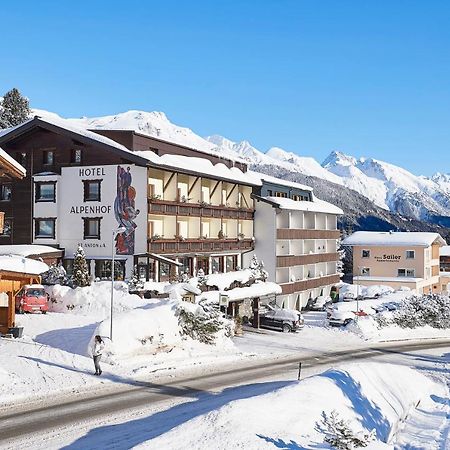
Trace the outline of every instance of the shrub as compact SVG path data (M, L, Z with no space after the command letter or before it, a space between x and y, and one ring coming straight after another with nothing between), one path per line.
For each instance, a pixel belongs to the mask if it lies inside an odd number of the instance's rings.
M429 294L421 296L413 296L407 299L403 302L398 310L393 313L393 322L403 328L414 328L428 325L434 328L450 328L450 299L446 296L434 294Z
M322 418L321 423L316 426L317 430L325 434L324 441L333 447L339 450L350 450L357 448L365 447L375 438L375 430L368 432L356 432L351 429L349 422L339 417L338 412L334 410L328 416L324 411L322 414Z

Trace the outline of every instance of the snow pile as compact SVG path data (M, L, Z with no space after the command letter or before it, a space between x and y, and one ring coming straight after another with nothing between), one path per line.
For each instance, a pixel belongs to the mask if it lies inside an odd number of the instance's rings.
M319 375L313 376L298 383L260 383L227 390L217 399L212 401L209 411L181 424L167 433L152 440L152 448L175 448L218 449L241 448L262 449L285 448L322 448L325 435L321 426L322 413L329 415L333 411L338 411L339 417L347 421L354 433L374 431L377 448L392 448L382 443L390 443L395 436L400 422L413 410L419 401L428 397L429 393L437 390L439 386L418 372L406 367L381 363L360 363L329 370Z
M221 317L219 313L213 313L211 308L206 308L196 304L180 301L178 297L183 294L182 289L180 288L171 291L169 299L153 299L144 307L122 312L113 316L113 344L108 343L106 350L109 354L120 358L134 356L142 354L154 354L166 352L170 352L175 348L182 350L194 350L200 347L204 350L205 344L211 344L216 352L218 347L222 349L233 348L231 340L232 333L230 321ZM99 335L105 337L110 337L110 317L99 324L92 336ZM186 318L191 319L188 325ZM207 334L207 339L201 339ZM200 330L203 324L207 325ZM214 327L210 326L214 323Z
M49 311L57 312L82 314L86 315L91 314L101 314L103 317L109 314L111 303L111 282L95 282L90 286L73 289L67 286L62 286L58 284L53 286L47 286L46 290L50 297ZM143 305L143 301L139 296L128 293L128 287L126 283L122 282L114 282L114 311L119 312L139 307Z

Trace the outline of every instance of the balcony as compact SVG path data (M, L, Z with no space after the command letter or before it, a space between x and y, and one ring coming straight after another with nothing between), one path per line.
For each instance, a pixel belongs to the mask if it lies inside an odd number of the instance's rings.
M168 239L148 240L148 249L149 253L180 253L201 252L218 253L226 251L245 251L252 250L254 246L254 242L253 239L244 239L238 240L240 239L188 239L182 240Z
M246 208L233 208L231 207L199 204L191 203L149 199L148 202L148 210L150 214L158 214L202 217L215 218L221 218L253 220L254 210Z

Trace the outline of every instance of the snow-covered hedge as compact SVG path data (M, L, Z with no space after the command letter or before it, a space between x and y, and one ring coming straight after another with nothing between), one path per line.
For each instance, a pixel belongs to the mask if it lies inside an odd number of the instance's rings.
M392 315L391 322L403 328L413 328L422 327L427 325L434 328L450 328L450 299L448 296L433 294L419 296L413 296L403 301L399 308ZM385 316L379 323L384 326L389 325L389 321Z

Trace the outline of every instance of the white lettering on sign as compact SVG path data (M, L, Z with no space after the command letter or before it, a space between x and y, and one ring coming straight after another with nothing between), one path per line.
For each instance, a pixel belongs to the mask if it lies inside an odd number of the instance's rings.
M103 167L98 167L100 168L80 168L79 171L79 175L80 177L89 176L105 176L105 171Z
M72 214L107 214L111 213L111 206L99 205L88 205L84 206L72 206L70 210L71 215Z

